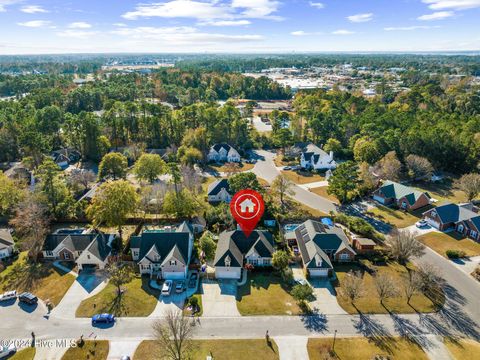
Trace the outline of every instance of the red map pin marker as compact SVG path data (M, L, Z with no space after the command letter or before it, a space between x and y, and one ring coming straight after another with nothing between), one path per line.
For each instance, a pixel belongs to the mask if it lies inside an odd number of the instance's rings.
M231 214L240 226L246 237L248 237L255 228L264 213L264 202L262 196L256 191L250 189L246 189L238 192L234 195L230 203Z

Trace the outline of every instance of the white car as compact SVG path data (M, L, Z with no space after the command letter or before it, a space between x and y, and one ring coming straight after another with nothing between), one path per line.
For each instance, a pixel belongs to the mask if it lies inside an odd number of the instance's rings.
M5 292L5 293L0 295L0 302L3 301L7 301L12 299L16 299L17 298L17 294L16 290L11 291Z
M17 350L15 346L13 344L9 346L0 346L0 359L2 359L7 358L16 353Z
M420 220L415 224L417 228L425 228L429 226L428 222L425 220Z
M172 280L166 280L163 285L162 287L161 294L165 296L166 296L170 295L172 288L173 284Z

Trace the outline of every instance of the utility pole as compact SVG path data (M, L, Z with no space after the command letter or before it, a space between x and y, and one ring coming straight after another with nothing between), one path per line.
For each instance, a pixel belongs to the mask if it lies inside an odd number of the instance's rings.
M334 337L332 349L333 353L335 350L334 351L335 344L337 331L335 328L334 333Z

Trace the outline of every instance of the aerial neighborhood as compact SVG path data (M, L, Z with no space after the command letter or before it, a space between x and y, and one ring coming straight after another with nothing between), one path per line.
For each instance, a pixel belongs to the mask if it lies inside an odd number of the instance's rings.
M0 82L0 166L0 340L27 339L0 346L0 357L25 355L24 359L150 359L157 358L173 359L474 359L480 352L479 306L480 292L480 135L478 88L469 59L461 57L371 56L362 59L339 53L338 58L319 56L266 58L253 63L249 57L218 58L129 56L56 58L5 63ZM258 213L259 203L247 198L236 203L233 196L244 189L260 195L264 212L251 232L244 230L233 209L249 215ZM293 87L284 81L322 77L326 87ZM70 339L75 346L42 348L43 339ZM260 69L266 61L273 68Z

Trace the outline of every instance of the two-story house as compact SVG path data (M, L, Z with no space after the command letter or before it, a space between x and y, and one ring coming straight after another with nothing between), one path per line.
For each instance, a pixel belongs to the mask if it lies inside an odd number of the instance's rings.
M237 150L228 144L224 143L219 143L221 144L216 144L211 147L207 156L207 160L211 162L240 162L240 155Z
M333 151L327 154L326 152L317 146L311 143L307 144L308 145L301 146L302 150L300 158L300 165L302 168L314 170L331 170L336 168L337 164L333 158Z
M225 231L220 234L216 250L214 262L216 278L236 279L240 279L242 269L245 264L250 264L256 267L270 267L274 251L274 243L272 235L268 231L258 230L254 230L247 238L241 229L233 231Z
M192 257L194 237L193 228L185 222L175 229L159 230L145 230L138 236L132 236L130 242L130 247L133 260L138 264L140 273L164 279L187 279L188 269Z
M217 180L209 185L207 194L209 203L216 203L223 202L228 203L231 201L232 197L227 179L221 179Z

